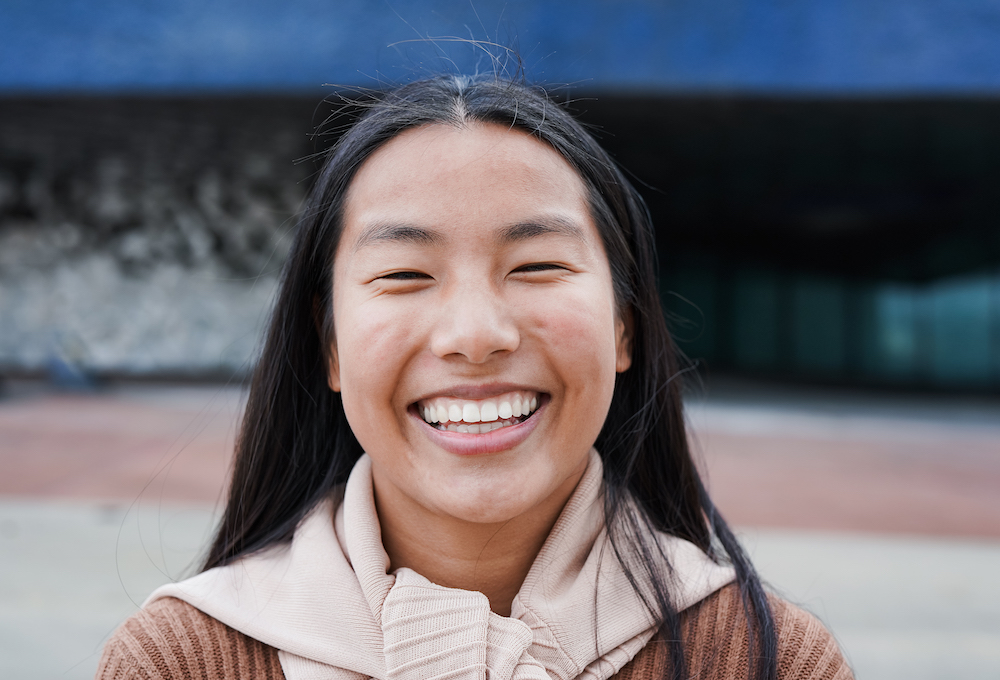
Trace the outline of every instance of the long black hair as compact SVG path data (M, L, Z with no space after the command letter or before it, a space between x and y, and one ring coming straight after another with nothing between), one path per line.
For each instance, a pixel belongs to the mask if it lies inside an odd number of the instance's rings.
M649 530L657 530L688 540L716 559L728 559L735 568L749 630L750 676L759 680L776 678L776 632L763 587L750 561L710 499L690 454L683 418L679 354L670 338L658 296L653 228L643 200L608 155L576 119L537 88L501 77L448 75L412 82L371 100L329 152L301 216L260 359L256 365L237 447L227 505L203 569L219 566L277 543L289 541L302 517L336 485L344 483L362 451L346 419L339 394L328 388L326 362L332 327L332 265L342 227L343 206L347 189L357 170L376 149L405 130L431 124L493 123L525 132L550 145L576 169L588 188L589 206L609 260L618 310L630 320L632 367L617 378L609 414L595 445L604 463L606 517L611 548L654 617L661 621L661 632L670 649L672 677L686 678L679 615L669 596L669 564Z

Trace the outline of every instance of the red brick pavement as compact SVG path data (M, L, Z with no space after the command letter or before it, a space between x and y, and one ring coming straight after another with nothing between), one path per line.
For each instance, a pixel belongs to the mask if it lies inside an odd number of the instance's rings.
M937 437L918 442L909 437L868 439L848 435L834 439L797 436L731 434L715 431L700 431L698 437L705 453L710 491L726 517L739 525L993 537L1000 537L1000 437Z
M712 495L731 523L741 525L1000 537L1000 435L944 428L932 436L915 436L907 431L811 436L808 431L736 433L706 424L697 431L697 447L702 453ZM233 391L200 388L187 390L135 391L82 395L45 395L0 401L0 494L38 497L167 500L217 502L224 486L239 408L238 395Z
M239 408L237 392L199 389L168 392L168 399L157 399L155 393L135 393L45 395L38 397L0 401L0 494L70 498L97 498L132 501L140 497L215 503L225 483Z

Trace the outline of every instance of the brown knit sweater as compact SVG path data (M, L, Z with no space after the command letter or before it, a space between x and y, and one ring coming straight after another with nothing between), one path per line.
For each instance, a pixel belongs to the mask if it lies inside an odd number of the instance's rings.
M96 676L98 680L240 680L245 679L284 680L277 650L230 628L180 600L164 599L155 602L126 621L106 645ZM749 663L747 629L737 588L730 584L682 613L682 627L690 677L702 680L742 679L747 677ZM851 680L853 675L830 633L811 615L778 598L771 599L778 630L778 677L783 680ZM614 677L618 680L641 680L666 677L669 661L666 645L657 636Z

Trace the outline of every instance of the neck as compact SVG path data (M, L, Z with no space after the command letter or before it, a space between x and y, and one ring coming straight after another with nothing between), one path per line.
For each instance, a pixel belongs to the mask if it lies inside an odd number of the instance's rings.
M440 586L483 592L488 598L493 612L509 617L512 603L558 516L582 475L582 473L569 479L543 503L520 515L498 523L471 522L431 512L407 497L392 493L380 493L376 475L375 497L384 547L389 557L391 571L406 566Z

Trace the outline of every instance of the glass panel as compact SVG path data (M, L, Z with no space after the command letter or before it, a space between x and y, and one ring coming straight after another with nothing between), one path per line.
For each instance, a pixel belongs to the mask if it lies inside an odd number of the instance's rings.
M794 366L804 373L836 374L843 371L845 360L845 305L843 284L837 280L827 279L800 279L795 283L792 293L793 330L792 335L792 354Z
M688 266L676 268L668 274L661 286L661 300L667 315L669 328L680 349L689 357L694 359L714 357L717 350L717 337L718 313L716 304L718 280L713 267L707 263L701 266Z
M779 335L779 284L777 276L774 272L745 270L735 276L733 295L734 308L733 337L734 358L738 366L750 369L774 369L778 361Z
M876 359L872 372L881 376L902 378L913 376L917 370L918 348L917 325L917 303L916 294L913 287L889 284L879 288L876 293Z
M949 280L935 285L928 291L931 303L931 376L937 383L987 384L990 380L991 346L990 309L992 281L987 276Z

